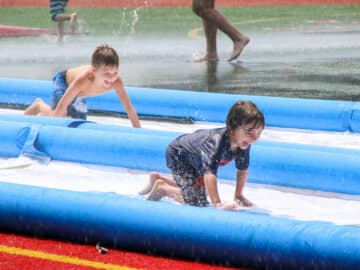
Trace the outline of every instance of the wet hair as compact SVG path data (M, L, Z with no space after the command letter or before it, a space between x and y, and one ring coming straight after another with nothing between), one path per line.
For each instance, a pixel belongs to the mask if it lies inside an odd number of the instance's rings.
M103 66L119 66L119 57L116 51L111 47L106 44L96 47L96 48L92 55L92 59L91 64L95 67L97 68Z
M251 128L262 127L262 129L265 125L265 119L262 113L253 102L249 101L237 101L231 108L228 113L226 121L227 130L235 130L236 128L250 124L252 124Z

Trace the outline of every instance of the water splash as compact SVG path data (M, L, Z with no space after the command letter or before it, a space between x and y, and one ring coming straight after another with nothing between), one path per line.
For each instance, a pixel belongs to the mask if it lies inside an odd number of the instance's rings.
M132 19L130 27L130 34L134 34L135 32L135 27L137 23L139 20L138 10L142 9L140 8L135 8L132 13Z
M122 10L122 14L118 29L114 29L113 31L113 35L115 36L124 35L124 33L130 36L134 35L136 32L136 25L138 24L139 18L139 11L141 8L130 9L128 8L123 8Z
M86 20L80 18L78 19L77 20L77 32L82 33L84 33L89 30L90 27L89 26L87 22L86 21Z

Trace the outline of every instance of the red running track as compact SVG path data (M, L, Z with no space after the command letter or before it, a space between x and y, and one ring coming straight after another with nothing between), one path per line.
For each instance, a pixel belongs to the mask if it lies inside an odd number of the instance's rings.
M138 253L118 250L110 250L105 254L100 254L97 250L95 246L83 245L50 240L39 239L11 234L0 233L0 270L15 270L22 269L31 270L54 269L58 270L63 269L70 270L101 269L124 270L135 270L139 269L148 270L162 269L183 270L231 270L235 268L230 268L199 263L152 256Z
M41 28L23 27L8 25L1 25L0 23L0 37L17 37L26 36L47 35L55 35L57 34L56 30L50 29ZM66 30L65 34L70 35L85 35L89 33L87 32L78 32L72 33Z

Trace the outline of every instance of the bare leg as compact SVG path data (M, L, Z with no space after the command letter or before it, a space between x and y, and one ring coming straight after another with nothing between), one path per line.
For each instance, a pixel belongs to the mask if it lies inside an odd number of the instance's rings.
M179 203L184 204L182 193L180 188L171 184L168 184L165 180L159 179L155 181L155 182L152 189L148 195L147 195L146 199L149 200L157 201L164 197L168 197L172 198Z
M76 30L76 23L77 17L77 13L72 13L70 16L70 23L71 33L74 34Z
M198 57L194 58L194 61L199 62L203 61L216 62L218 61L217 46L216 37L217 39L217 25L212 22L202 19L203 23L204 31L206 39L206 51L205 55Z
M234 41L234 48L232 53L228 60L229 61L231 61L237 58L241 53L245 46L249 43L250 39L248 37L244 36L243 37L240 41Z
M43 99L38 98L25 110L24 114L27 115L37 115L39 114L47 116L51 114L51 107L42 100Z
M149 193L153 188L157 180L161 180L169 185L176 186L177 186L175 180L171 178L167 178L163 176L162 176L157 172L151 172L149 176L149 182L147 186L145 188L138 192L139 195L145 195Z
M58 14L55 18L54 20L57 22L58 30L58 42L60 45L63 41L64 31L64 21L70 21L70 26L72 34L73 33L75 33L76 27L77 13L72 13L71 15L65 14Z
M203 19L203 21L207 22L208 29L206 29L204 23L204 30L206 35L207 41L207 47L209 42L213 43L213 41L208 41L208 37L205 31L213 31L211 27L215 26L218 28L230 37L234 44L233 52L228 60L231 61L238 57L241 53L243 49L249 42L249 38L244 35L237 30L222 14L215 9L215 0L193 0L192 7L194 12ZM215 42L215 51L216 49L216 40ZM209 23L211 26L210 28ZM216 30L215 35L216 37Z
M63 21L59 21L58 23L57 21L58 35L57 42L60 46L63 42L64 30L64 25Z
M218 62L217 45L217 40L216 42L217 34L217 27L216 23L205 18L203 14L205 9L214 9L214 4L215 0L206 1L204 2L201 0L194 0L192 3L192 9L198 16L202 18L203 27L206 39L206 50L205 55L194 58L194 61L198 62L205 61Z

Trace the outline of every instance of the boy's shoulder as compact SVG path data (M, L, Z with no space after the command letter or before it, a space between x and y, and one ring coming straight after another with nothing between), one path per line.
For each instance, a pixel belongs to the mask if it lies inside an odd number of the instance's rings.
M68 72L74 74L72 75L77 75L86 73L91 72L95 72L96 68L91 65L83 65L74 67L68 69Z
M219 128L201 129L199 129L193 132L188 134L183 134L186 136L190 138L202 138L204 139L214 137L221 137L225 135L226 133L226 127L219 127Z
M67 78L69 82L71 82L75 80L82 81L85 79L91 78L94 74L95 70L92 66L88 65L84 66L79 66L67 69Z
M226 131L226 127L216 127L218 128L201 129L199 129L195 131L192 133L190 133L195 135L199 134L207 135L211 136L217 134L221 135L225 135Z

